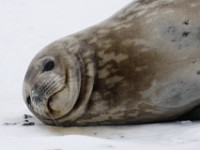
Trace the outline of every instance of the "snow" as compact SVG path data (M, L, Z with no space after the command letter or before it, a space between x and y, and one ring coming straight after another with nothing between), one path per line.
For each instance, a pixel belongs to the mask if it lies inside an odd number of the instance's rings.
M43 124L34 117L29 119L31 122L35 122L35 126L23 126L25 121L24 114L31 114L25 105L22 98L22 84L24 75L30 61L37 52L49 43L57 39L80 30L104 20L131 1L127 0L79 0L68 1L64 0L34 0L30 1L24 0L0 0L0 12L1 16L0 31L0 68L1 66L0 75L0 149L7 150L14 150L18 149L23 150L60 150L71 149L92 150L96 149L103 150L112 149L117 150L128 149L141 150L188 150L197 149L200 144L200 122L192 122L188 121L156 124L121 126L109 126L75 127L64 128L47 126Z

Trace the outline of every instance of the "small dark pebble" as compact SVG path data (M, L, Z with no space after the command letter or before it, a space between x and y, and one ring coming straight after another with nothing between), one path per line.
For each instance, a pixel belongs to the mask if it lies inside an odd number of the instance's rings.
M188 25L189 25L189 19L188 19L184 21L183 24Z
M120 136L120 138L124 138L124 136Z
M186 37L191 33L186 31L182 33L183 38L184 37Z
M25 119L32 118L32 116L25 114L24 113L24 117Z
M18 123L4 123L4 125L8 126L12 125L16 125Z
M36 124L33 122L27 122L22 124L24 126L32 126Z

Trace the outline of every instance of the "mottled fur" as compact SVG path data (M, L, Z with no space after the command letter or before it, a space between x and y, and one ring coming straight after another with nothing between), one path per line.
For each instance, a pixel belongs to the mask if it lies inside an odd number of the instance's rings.
M27 98L32 92L38 90L37 83L44 87L44 83L54 80L54 76L61 78L60 85L56 90L54 94L44 96L40 103L31 98L31 105L28 105L29 109L43 122L47 124L67 126L74 125L122 124L127 124L157 122L173 120L181 117L189 119L195 116L197 110L191 111L200 105L200 80L199 76L200 64L200 1L196 0L138 0L130 4L107 20L99 24L80 32L63 38L54 42L45 48L35 57L30 65L24 80L24 99L27 104ZM43 74L40 68L43 60L49 57L56 61L56 69ZM190 114L185 116L189 112Z

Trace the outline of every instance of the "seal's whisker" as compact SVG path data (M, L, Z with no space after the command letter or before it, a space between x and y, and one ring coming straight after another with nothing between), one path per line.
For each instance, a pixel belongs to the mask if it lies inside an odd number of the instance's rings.
M40 93L42 95L50 95L52 91L53 91L60 86L60 82L63 80L62 77L57 77L53 78L51 82L46 83L41 86Z

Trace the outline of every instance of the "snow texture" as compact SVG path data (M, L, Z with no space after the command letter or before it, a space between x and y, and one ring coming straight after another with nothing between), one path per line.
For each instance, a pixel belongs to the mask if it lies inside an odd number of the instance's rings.
M47 126L43 124L34 117L28 118L29 122L27 122L27 118L24 114L32 115L24 104L22 97L22 86L23 78L29 63L35 54L41 49L49 43L66 35L71 34L104 20L131 1L132 0L75 0L71 1L61 0L33 0L29 1L25 0L0 0L0 13L1 17L0 30L0 104L0 150L65 150L75 149L88 150L113 150L132 150L130 149L139 150L189 150L198 149L200 142L200 123L187 121L157 124L140 125L120 126L81 127L72 127L68 128L54 127ZM28 126L32 124L33 121L36 125Z

